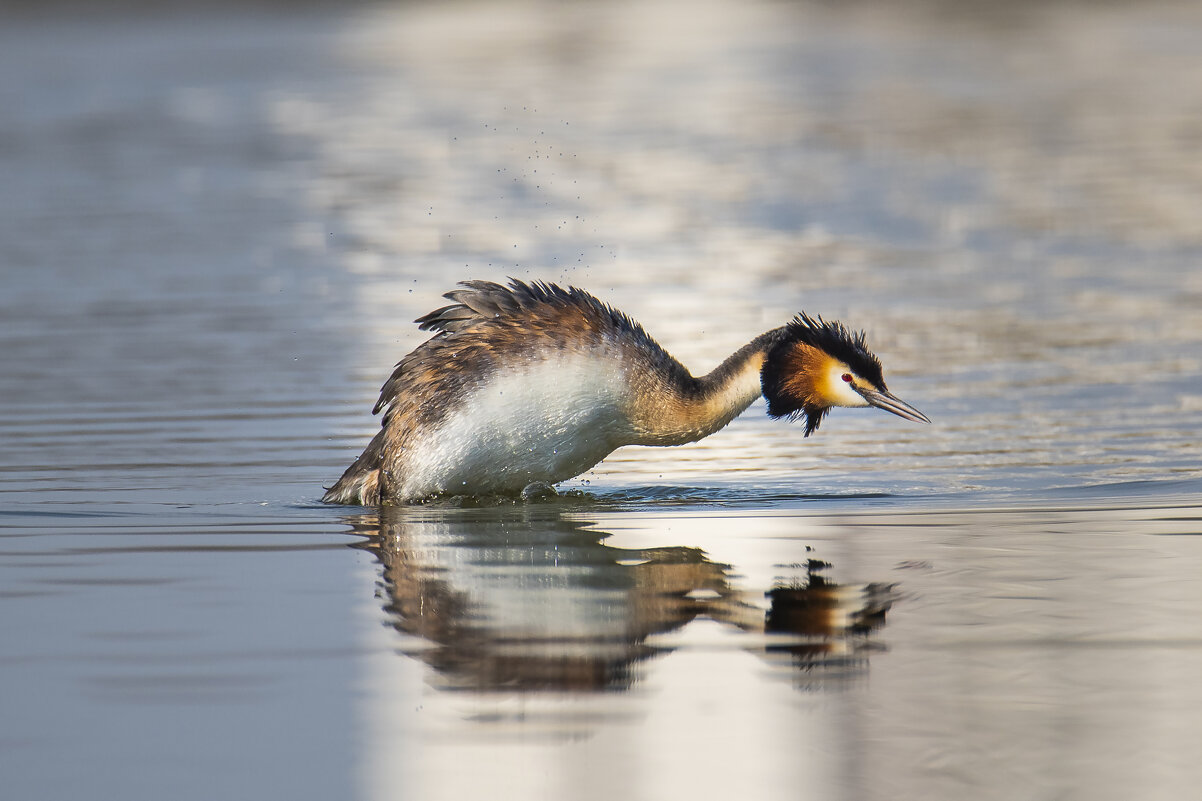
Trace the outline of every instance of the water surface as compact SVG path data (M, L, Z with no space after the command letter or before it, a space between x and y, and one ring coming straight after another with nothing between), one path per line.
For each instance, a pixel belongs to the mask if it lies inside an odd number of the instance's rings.
M1202 16L1178 5L977 7L714 3L409 5L58 16L27 11L0 24L0 319L0 772L12 797L577 798L1185 798L1202 782L1202 623L1202 459L1202 278L1197 270ZM392 364L422 339L411 323L459 279L510 276L577 283L627 311L696 373L802 309L866 329L892 389L935 420L925 427L866 410L836 410L814 438L753 408L718 435L685 448L620 450L548 504L365 509L317 503L378 425L368 411Z

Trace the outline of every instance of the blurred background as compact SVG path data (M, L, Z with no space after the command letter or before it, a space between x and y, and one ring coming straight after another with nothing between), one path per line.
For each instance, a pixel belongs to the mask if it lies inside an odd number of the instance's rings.
M0 141L6 373L4 403L46 412L65 399L154 408L183 399L310 414L322 469L291 474L306 488L335 474L377 425L365 413L394 361L422 340L411 324L460 279L513 277L574 283L629 312L695 373L707 370L754 335L804 310L866 329L896 392L941 421L927 429L870 414L836 414L812 442L752 414L727 436L674 452L620 453L597 472L605 483L660 484L666 458L683 485L730 477L801 494L840 491L826 477L834 467L855 491L1007 491L1198 479L1202 273L1197 268L1202 170L1193 156L1202 137L1201 13L1190 3L704 3L441 3L163 6L31 5L5 16ZM291 458L257 441L221 444L227 461ZM17 451L16 461L60 462Z
M208 797L251 786L301 797L398 797L410 791L388 754L413 752L424 799L487 789L530 798L529 774L456 773L459 737L504 752L529 771L565 755L547 744L586 741L542 797L587 792L653 798L707 783L649 765L626 787L597 779L596 767L651 755L677 768L707 745L748 772L711 786L759 798L795 797L806 775L822 797L977 798L1176 798L1196 785L1202 699L1186 677L1199 666L1198 549L1196 536L1202 485L1202 5L1181 2L834 2L706 0L310 3L7 3L0 11L0 721L0 763L22 797L62 797L92 786L124 798ZM865 329L893 390L935 421L924 427L871 411L836 410L814 438L753 408L721 434L682 449L624 449L565 487L587 494L556 523L490 519L483 528L558 543L585 561L644 561L718 598L622 629L630 662L645 660L648 632L671 627L688 659L599 701L522 718L530 698L433 692L465 671L396 654L424 635L461 657L405 611L428 596L395 565L427 564L486 596L517 569L454 516L393 520L316 503L378 427L369 410L392 365L424 338L412 323L460 280L510 277L578 285L629 313L696 374L801 310ZM815 542L843 581L904 587L873 676L833 700L795 664L766 682L760 653L738 687L715 701L703 681L750 641L713 639L694 617L748 631L775 580L806 561ZM701 744L690 736L730 714L769 737ZM632 754L630 735L649 715L660 733ZM601 604L590 567L572 591ZM643 588L625 596L603 608L644 609ZM560 608L527 593L524 608ZM437 785L442 768L465 783Z

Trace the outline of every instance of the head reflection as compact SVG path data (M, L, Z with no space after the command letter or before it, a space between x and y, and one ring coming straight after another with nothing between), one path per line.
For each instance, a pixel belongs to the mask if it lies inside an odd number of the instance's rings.
M832 566L827 562L812 559L797 567L798 577L778 584L766 594L770 602L764 623L765 631L778 637L769 641L764 653L771 659L787 658L809 682L820 681L828 684L840 678L853 677L867 667L866 654L874 647L867 635L883 625L896 594L894 585L885 583L839 584L826 578L824 571Z
M357 546L374 552L383 566L382 600L393 627L408 637L402 650L434 668L435 683L446 689L585 692L626 689L634 682L636 665L665 649L654 644L654 635L675 631L700 616L750 632L769 634L767 648L759 637L755 648L775 662L785 653L808 672L829 657L845 667L859 647L847 641L883 623L889 603L881 593L850 592L815 575L817 561L801 567L806 575L765 593L735 586L730 566L712 561L699 549L687 547L621 548L605 544L609 535L549 507L529 506L497 509L419 509L393 506L351 520L354 531L367 539ZM873 604L872 612L861 608L866 600Z

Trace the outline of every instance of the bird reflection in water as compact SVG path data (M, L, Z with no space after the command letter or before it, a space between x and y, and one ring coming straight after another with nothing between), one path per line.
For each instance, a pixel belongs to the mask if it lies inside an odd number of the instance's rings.
M434 668L433 683L447 690L592 692L628 689L636 679L636 665L672 647L654 644L658 635L675 631L702 617L754 634L747 647L775 663L783 656L813 679L816 669L855 670L869 644L867 633L883 624L893 596L888 585L841 586L820 576L826 564L815 560L787 568L796 575L765 594L736 585L731 566L711 561L701 549L686 547L620 548L605 544L609 534L593 529L588 521L565 518L553 507L529 506L500 509L443 509L392 507L348 519L355 533L366 538L355 546L373 552L384 567L380 596L392 626L409 638L401 650Z
M766 654L772 658L784 656L810 681L829 683L836 679L854 676L866 666L866 654L876 646L866 635L883 625L895 597L895 585L886 583L840 584L829 580L822 574L831 564L811 558L801 566L805 580L779 584L766 594L770 604L764 619L764 628L767 633L787 636L766 645Z

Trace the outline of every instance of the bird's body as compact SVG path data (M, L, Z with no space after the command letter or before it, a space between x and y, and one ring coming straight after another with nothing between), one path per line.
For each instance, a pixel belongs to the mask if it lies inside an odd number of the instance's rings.
M383 413L382 429L323 499L328 502L366 504L415 501L441 495L515 494L533 483L553 484L584 472L622 445L677 445L698 440L722 428L760 396L767 395L772 416L806 414L809 435L832 405L880 406L910 419L927 419L885 391L878 361L865 349L862 335L851 336L841 325L804 317L759 336L704 377L694 377L630 318L579 289L513 281L507 287L487 282L466 282L445 296L454 302L419 319L420 328L438 332L402 360L384 386L374 411Z

